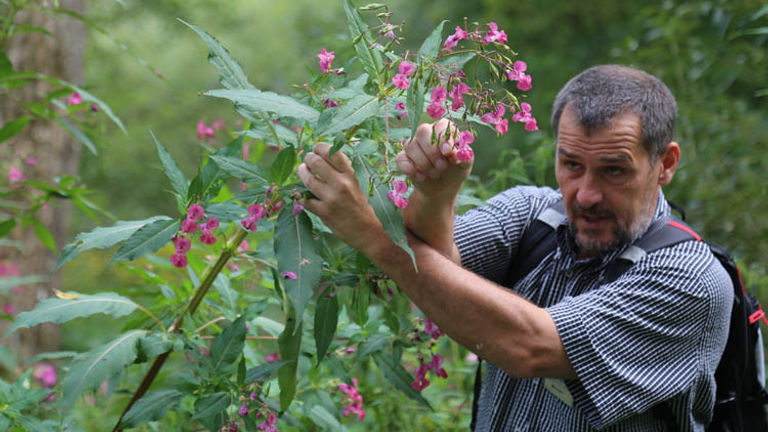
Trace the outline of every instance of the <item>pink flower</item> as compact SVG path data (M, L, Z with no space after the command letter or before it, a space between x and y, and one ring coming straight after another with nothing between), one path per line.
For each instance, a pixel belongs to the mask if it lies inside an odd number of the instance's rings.
M248 415L248 409L246 404L244 402L240 407L238 411L238 415L242 417L244 417Z
M255 219L258 222L263 216L263 210L264 212L263 206L257 203L255 203L248 206L247 210L250 217Z
M327 52L324 47L317 56L319 60L319 64L322 72L326 73L330 71L331 64L335 57L334 52Z
M497 104L497 108L496 112L492 113L491 112L484 114L481 118L481 120L487 123L495 125L496 130L501 134L507 133L508 127L508 120L502 118L506 111L504 105L499 103Z
M99 112L100 110L100 109L99 105L95 104L92 104L90 107L91 112Z
M198 226L195 222L188 219L185 219L182 223L182 232L185 233L190 233L195 232L197 231L199 227Z
M184 253L177 253L170 256L170 260L172 264L176 267L181 268L185 267L188 265L188 261Z
M359 381L355 378L351 378L352 384L343 383L339 385L339 390L345 393L345 405L342 410L342 415L346 417L351 414L357 414L358 418L358 421L363 421L366 414L363 408L363 400L357 387Z
M294 206L292 212L293 216L296 216L303 211L304 211L304 207L300 204L298 203L294 203Z
M191 246L191 242L190 239L183 237L174 237L173 242L174 242L175 252L183 254L190 250Z
M411 86L405 74L396 74L392 79L393 84L398 88L403 89L407 89Z
M526 131L534 131L539 129L537 125L537 122L535 118L531 117L525 122L526 123L524 127Z
M426 109L427 113L431 118L436 119L440 118L446 113L446 109L441 105L437 103L432 103Z
M57 381L57 376L55 368L51 365L46 363L39 363L34 366L33 369L32 377L36 380L45 388L50 388L54 387Z
M8 177L8 181L12 183L24 181L27 179L24 175L20 169L12 165L9 170ZM18 189L22 187L22 185L16 184L11 186L14 189Z
M214 137L215 133L214 129L212 127L208 127L203 120L200 120L197 125L197 139L202 140L205 138L210 138Z
M198 204L192 204L188 207L187 216L187 220L191 220L191 221L195 222L201 219L205 215L203 207Z
M297 279L297 275L293 272L289 271L285 271L282 276L283 276L284 279L296 280Z
M444 44L444 49L449 51L456 47L459 41L462 40L468 39L469 36L467 32L460 27L458 25L455 29L455 33L449 36L446 40Z
M433 104L439 104L445 101L446 100L447 92L445 88L443 87L437 86L432 90L431 95L431 100Z
M401 120L409 115L407 111L396 115L397 120Z
M524 102L520 104L521 109L512 116L512 120L516 122L523 122L527 121L527 119L531 117L531 112L532 108L530 104Z
M81 96L78 92L72 92L68 97L65 103L69 106L73 106L81 104L83 100Z
M474 141L474 134L469 130L465 130L460 133L457 142L457 146L460 147L467 146L473 143Z
M464 104L463 95L464 94L469 92L469 88L467 84L461 81L458 85L453 86L448 94L452 99L452 110L455 111L459 109Z
M411 76L414 73L415 69L415 65L409 62L404 60L399 64L398 68L399 74L401 74L407 77Z
M394 202L395 206L399 208L407 208L409 201L404 199L403 195L407 192L408 186L406 182L400 180L395 183L394 189L389 191L387 195L388 199Z
M518 81L517 86L518 89L524 91L530 90L532 87L532 79L531 75L526 75Z
M491 22L488 24L490 29L483 38L482 43L487 44L493 42L501 43L503 44L507 42L507 35L503 30L499 31L496 22Z
M254 401L256 400L258 396L256 392L254 391L252 391L249 396L249 400Z
M495 128L498 132L498 133L503 135L504 134L508 131L508 119L503 119L501 120L495 124Z
M404 111L406 108L404 103L403 102L400 102L396 103L395 109L400 111Z
M248 231L252 232L257 230L257 221L256 219L252 217L248 217L248 218L241 221L241 223L242 227Z
M275 426L277 421L277 417L274 413L270 413L265 421L258 425L258 430L268 432L278 432Z
M431 319L427 318L425 320L425 325L424 332L430 335L433 339L437 339L441 336L445 334L444 332L437 327Z
M220 119L215 121L212 124L212 128L215 130L223 129L224 127L224 121Z
M29 166L35 166L37 163L37 161L35 157L30 157L32 156L25 158L25 164Z
M208 220L207 224L207 228L210 230L213 230L218 228L220 225L218 218L212 217Z
M432 359L427 365L428 369L433 370L436 374L437 377L443 378L447 378L447 373L442 366L443 358L439 354L435 354Z
M394 40L396 37L395 33L391 30L390 30L386 32L384 36L385 37L391 40Z
M14 305L10 303L5 303L7 304L4 304L2 309L4 314L10 315L14 315L15 310L15 306Z
M266 356L265 357L265 362L269 363L272 362L280 361L279 352L275 352Z
M212 245L216 243L217 239L217 238L210 233L210 231L204 231L201 235L199 240L203 243L208 245Z
M508 79L512 81L518 81L517 88L524 91L532 89L532 77L524 73L527 69L527 64L522 61L515 61L513 65L513 69L506 72Z
M468 146L465 147L459 148L456 154L457 159L461 162L467 162L473 159L474 153L472 149Z
M322 100L322 103L325 108L332 108L340 106L338 105L340 104L336 101L328 98L326 98Z
M426 365L422 364L414 371L415 375L414 380L411 384L413 388L417 390L417 391L421 391L428 387L430 384L426 377L427 369Z
M238 251L244 252L248 250L250 248L249 244L247 240L243 240L238 247Z

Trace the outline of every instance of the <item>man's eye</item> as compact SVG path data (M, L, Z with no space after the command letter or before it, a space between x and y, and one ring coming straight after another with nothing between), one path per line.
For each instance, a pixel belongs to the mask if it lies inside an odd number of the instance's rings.
M607 167L606 170L607 174L611 176L620 176L624 175L626 171L621 167Z
M580 168L580 164L572 161L565 161L564 164L567 168L572 170L576 170Z

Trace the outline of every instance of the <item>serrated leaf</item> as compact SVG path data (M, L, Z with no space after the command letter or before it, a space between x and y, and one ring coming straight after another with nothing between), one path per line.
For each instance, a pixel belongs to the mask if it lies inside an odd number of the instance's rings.
M333 415L325 408L321 405L314 405L309 411L309 416L315 424L324 430L335 431L340 431L345 429Z
M278 218L274 238L274 248L278 263L278 275L284 275L287 271L296 274L296 279L285 279L281 281L285 293L291 304L294 315L298 320L302 319L306 305L313 295L322 273L322 259L318 253L319 243L313 238L312 224L307 215L301 212L294 216L290 209L282 210Z
M329 136L349 128L357 125L374 116L378 113L379 107L378 99L376 97L367 95L360 95L351 99L344 105L339 108L327 129L319 133L319 135L325 135Z
M432 59L436 58L439 53L443 41L442 34L443 28L447 20L443 20L431 33L422 44L418 52L418 56L423 56Z
M344 0L344 8L347 19L348 29L356 51L358 58L367 74L372 77L375 77L378 82L382 81L379 72L380 62L377 63L374 52L370 48L370 43L367 37L368 26L362 19L359 13L350 0Z
M317 302L317 307L315 312L314 329L314 335L317 353L317 363L320 364L326 353L335 333L338 322L338 300L336 296L330 296L322 295Z
M74 242L65 246L59 259L53 271L57 270L66 262L74 258L82 252L91 249L105 249L125 240L130 237L139 229L153 222L160 220L171 220L171 218L164 216L156 216L148 219L133 221L120 221L109 227L100 227L88 232L78 234Z
M259 183L267 185L268 183L261 169L247 161L233 157L214 155L210 155L211 158L222 170L235 177L251 182Z
M80 141L84 145L85 145L92 154L97 155L98 152L94 144L88 136L81 130L72 124L66 121L59 117L54 120L74 137Z
M54 297L40 301L33 310L19 314L8 331L9 334L19 328L30 327L44 322L63 323L79 317L85 317L99 313L107 314L117 318L131 313L139 306L131 300L113 293L101 293L93 295L89 295L74 293L67 293L72 298L64 299Z
M369 354L380 351L388 344L389 338L383 335L379 334L375 334L364 341L361 345L358 351L358 356L363 357Z
M173 188L176 193L179 200L183 201L187 197L188 187L188 181L179 168L176 162L171 155L161 143L157 139L154 134L155 133L149 132L155 143L159 157L166 175L169 179Z
M245 319L241 316L235 320L232 324L223 330L213 341L210 348L210 359L214 370L222 370L235 362L243 350L246 332Z
M419 88L418 80L414 79L414 81L407 91L406 105L410 127L410 135L411 137L415 136L416 130L421 122L421 118L424 108L424 93Z
M413 376L404 369L401 364L396 362L389 356L380 352L372 355L376 364L389 382L411 399L431 409L431 407L427 400L416 390L410 385L413 380Z
M274 141L273 129L277 136L280 142L296 145L297 144L298 136L294 131L281 124L272 124L271 127L261 126L253 126L252 128L242 132L246 136L260 140L269 141L270 139L273 143Z
M437 63L442 66L447 67L452 67L458 70L460 70L471 60L477 56L474 52L468 52L470 53L453 54L445 56L438 61Z
M281 367L278 371L278 381L280 388L280 396L281 410L285 411L290 405L296 393L298 358L299 358L302 333L301 317L297 318L288 317L284 330L278 339L280 358L288 362Z
M38 219L32 217L33 230L35 235L42 244L49 249L55 253L57 249L53 235L49 229Z
M312 122L318 119L320 114L317 110L290 97L281 95L271 92L267 92L254 89L218 89L205 92L204 95L214 97L226 99L232 101L238 110L250 119L258 120L259 116L252 116L256 114L273 113L282 117L289 117L306 120Z
M10 233L16 225L16 221L14 218L10 218L0 222L0 238L4 237Z
M229 174L221 169L215 162L209 160L201 169L191 182L188 191L187 200L198 199L202 201L207 201L208 199L217 195L225 181L229 178ZM231 157L237 157L241 155L242 149L243 136L239 136L224 147L216 151L213 155Z
M209 48L209 53L208 60L219 71L220 83L227 88L236 89L244 89L253 88L239 64L230 57L228 50L219 43L218 40L200 28L196 26L179 19L179 21L188 26L200 36Z
M177 390L165 390L163 391L148 392L137 401L125 415L121 422L121 426L125 428L132 428L142 423L160 420L168 410L176 406L184 396L184 393Z
M208 217L215 217L223 223L244 219L248 217L247 210L242 206L232 202L228 202L224 203L211 203L205 208L205 212Z
M138 349L139 349L137 362L143 362L156 357L172 349L173 345L173 336L170 334L162 332L154 332L146 335L141 339L139 340Z
M71 408L80 394L87 389L96 388L105 380L115 375L135 360L137 353L137 341L147 332L143 330L132 330L105 344L83 355L83 360L72 365L68 374L62 383L63 394L62 401L66 409Z
M14 69L12 63L4 52L0 52L0 79L10 75L14 75Z
M296 150L292 147L286 147L278 153L275 160L272 164L270 170L272 180L279 185L282 185L289 176L293 173L296 162Z
M237 305L238 295L237 291L233 290L230 283L229 277L222 273L219 273L213 283L220 298L227 306L230 309L235 309Z
M248 369L245 377L244 384L248 385L258 380L262 379L266 380L284 365L291 362L284 360L280 360L280 361L265 363L256 367Z
M28 415L25 415L17 418L17 420L26 432L53 432L57 429L46 424L39 419Z
M155 252L169 242L175 233L179 230L181 223L176 220L158 220L144 226L131 235L117 251L110 262L110 264L123 260L132 260L140 257L148 253Z
M363 93L364 91L364 87L368 80L369 75L367 73L363 73L358 77L348 82L346 86L340 89L333 91L328 97L335 100L340 99L345 100L350 99Z
M23 130L26 125L32 118L31 116L24 116L5 123L1 129L0 127L0 143L1 143L11 138L19 133Z
M209 395L195 403L195 414L192 418L192 420L199 419L205 419L212 418L221 413L230 405L232 399L229 393L225 392L219 392Z
M365 190L372 184L372 195L368 196L369 203L386 231L390 236L394 244L401 248L411 257L414 268L418 271L415 255L413 251L408 244L405 232L405 225L401 213L387 197L390 188L382 182L372 165L364 157L356 156L353 159L353 167L361 188Z

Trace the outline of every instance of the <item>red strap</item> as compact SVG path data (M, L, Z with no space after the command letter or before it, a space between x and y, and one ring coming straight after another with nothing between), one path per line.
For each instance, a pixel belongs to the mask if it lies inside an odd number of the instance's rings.
M668 224L669 225L682 230L686 232L695 238L696 241L701 241L702 239L698 234L686 226L682 224L675 221L669 221Z
M762 319L763 322L767 325L768 325L768 320L765 313L762 308L762 305L758 305L759 309L753 313L749 316L749 320L750 324L752 324Z

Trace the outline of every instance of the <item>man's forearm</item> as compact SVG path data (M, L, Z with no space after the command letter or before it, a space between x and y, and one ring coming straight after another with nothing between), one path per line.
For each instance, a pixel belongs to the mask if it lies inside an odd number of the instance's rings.
M406 227L411 233L448 258L455 263L460 263L460 255L455 243L453 234L455 211L455 197L442 199L428 198L417 189L411 196L409 205L403 212L403 216Z

